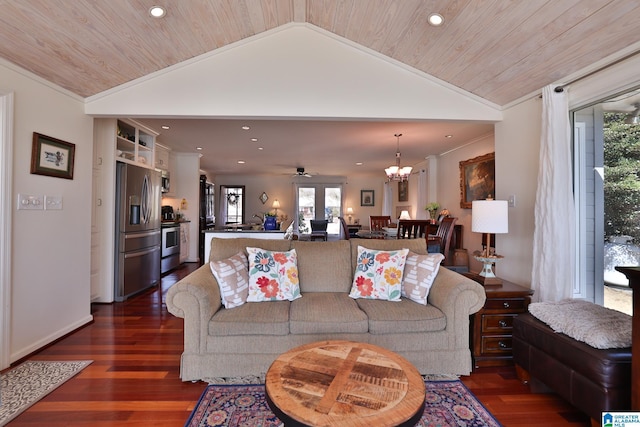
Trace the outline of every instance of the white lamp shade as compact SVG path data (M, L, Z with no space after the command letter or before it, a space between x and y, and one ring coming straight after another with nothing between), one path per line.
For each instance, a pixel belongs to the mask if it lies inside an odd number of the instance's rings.
M275 200L274 201L272 205L273 208L280 208L280 204L278 200L277 199Z
M402 210L400 215L399 219L403 220L407 220L411 219L410 216L409 212L406 210Z
M350 215L354 213L353 208L349 207L348 207L346 211L347 214Z
M477 200L472 202L472 232L485 233L508 233L508 202L500 200Z

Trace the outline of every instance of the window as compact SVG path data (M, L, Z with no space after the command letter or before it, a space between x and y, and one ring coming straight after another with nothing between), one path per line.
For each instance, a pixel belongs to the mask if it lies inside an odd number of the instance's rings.
M224 224L245 224L245 186L225 186L221 185L220 190L221 198L220 202L221 210L221 217L223 220Z
M631 304L631 296L626 277L615 270L615 265L640 265L640 229L637 225L640 212L640 137L640 125L636 116L640 102L640 90L634 90L596 103L573 112L574 174L576 205L578 214L576 223L578 256L575 297L588 299L605 306L629 312Z

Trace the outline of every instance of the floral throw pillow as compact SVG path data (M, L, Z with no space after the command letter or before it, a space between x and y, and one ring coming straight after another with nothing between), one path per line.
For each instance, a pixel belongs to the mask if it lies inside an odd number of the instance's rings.
M373 250L358 246L358 260L350 295L353 298L378 299L382 300L399 301L401 296L401 286L406 258L409 251L408 249L403 249L391 251Z
M425 255L419 255L409 251L406 261L406 264L402 284L402 296L423 305L427 305L427 299L429 292L438 273L441 263L445 256L440 253L436 253Z
M248 302L278 301L287 300L292 301L301 297L300 293L297 264L297 255L295 249L285 252L270 251L258 248L247 247L249 266L249 289Z
M247 300L249 285L248 262L247 258L243 252L240 252L235 255L227 259L220 261L211 261L210 266L211 270L217 281L219 286L222 304L226 309L237 307L244 304Z

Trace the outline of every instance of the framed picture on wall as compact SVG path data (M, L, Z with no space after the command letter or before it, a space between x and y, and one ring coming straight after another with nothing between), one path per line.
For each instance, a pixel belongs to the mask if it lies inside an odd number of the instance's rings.
M374 206L375 202L374 197L374 190L361 190L361 206Z
M461 200L460 204L461 208L471 209L473 200L483 200L495 196L495 153L493 152L488 154L470 159L459 163L460 169L460 182Z
M398 201L401 202L407 202L409 197L408 194L408 181L402 181L398 182Z
M30 174L36 174L69 179L73 179L75 150L75 144L70 143L34 132L33 136L31 166Z

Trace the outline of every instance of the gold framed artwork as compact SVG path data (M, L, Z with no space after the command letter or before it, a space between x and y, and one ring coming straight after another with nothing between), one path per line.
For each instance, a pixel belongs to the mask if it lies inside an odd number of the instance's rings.
M33 136L31 166L30 174L36 174L69 179L73 179L75 150L75 144L70 143L34 132Z
M460 208L471 209L473 200L482 200L495 196L495 152L480 156L464 161L459 162L460 172L460 187L461 197Z

